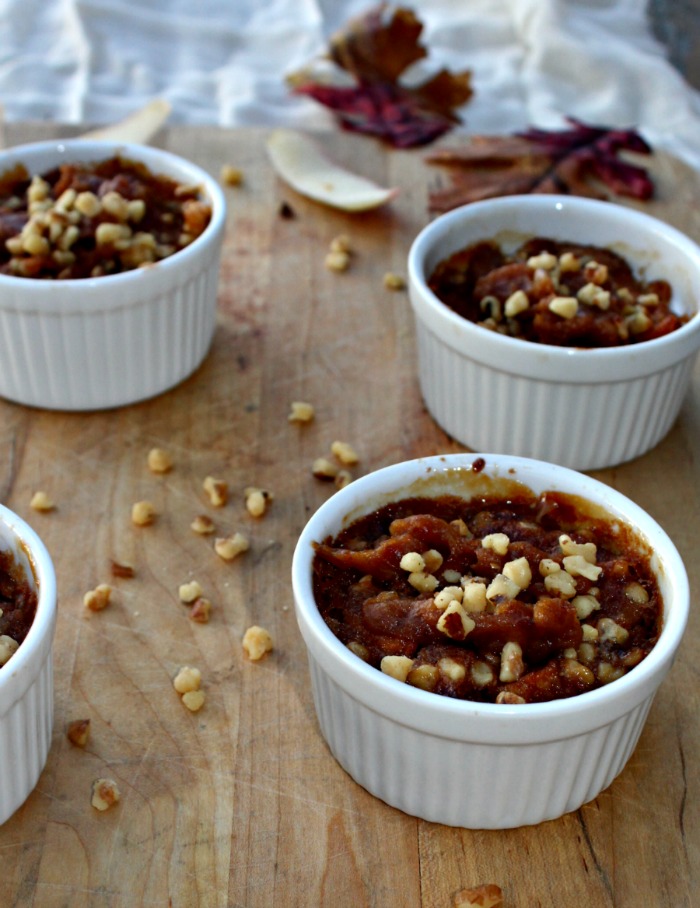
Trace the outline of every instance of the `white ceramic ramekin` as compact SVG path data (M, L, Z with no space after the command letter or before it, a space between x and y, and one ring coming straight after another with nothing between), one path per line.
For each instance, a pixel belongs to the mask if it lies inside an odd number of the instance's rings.
M0 275L0 396L26 405L59 410L89 410L117 407L152 397L180 383L200 365L209 349L215 329L220 254L225 226L225 199L215 179L199 167L171 153L152 147L75 139L46 142L14 147L0 152L0 174L22 162L31 174L44 172L61 162L102 160L117 155L144 163L152 172L167 175L186 185L199 184L212 207L212 218L206 230L186 248L152 266L115 275L79 280L40 280Z
M700 345L700 248L686 235L647 214L613 203L569 196L535 195L500 198L463 206L432 221L415 239L408 258L409 289L416 322L420 386L429 411L447 433L473 450L486 450L546 460L581 470L605 468L637 457L655 446L670 429L677 416L690 381L695 357ZM480 240L493 239L510 248L535 235L611 248L624 256L644 279L666 278L674 288L674 311L693 316L685 326L667 336L641 344L602 349L575 349L529 342L492 332L464 319L438 300L426 283L436 265L452 253Z
M24 802L34 788L44 767L50 746L53 726L53 693L52 646L55 628L57 599L55 573L51 558L42 541L25 521L0 504L0 548L12 553L16 561L23 565L27 579L38 593L37 611L27 636L6 664L0 667L0 803L0 824L4 823Z
M685 569L677 550L659 525L628 498L592 478L559 466L523 458L485 454L483 472L471 470L475 455L460 454L402 462L358 479L331 497L311 518L299 538L293 559L292 576L297 621L307 647L314 700L321 731L335 757L355 781L390 805L427 820L469 828L510 828L556 818L595 798L622 771L637 742L656 691L671 666L687 623L689 590ZM628 674L606 686L572 698L539 704L502 705L465 702L426 692L391 678L359 659L334 636L319 614L312 591L312 543L334 535L355 519L391 501L414 495L479 495L497 477L518 481L536 493L551 489L580 496L636 530L641 545L654 551L652 561L664 601L663 629L653 651Z

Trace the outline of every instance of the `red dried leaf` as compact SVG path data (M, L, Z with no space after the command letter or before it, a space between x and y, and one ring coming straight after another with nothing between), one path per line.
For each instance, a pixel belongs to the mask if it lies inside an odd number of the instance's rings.
M487 198L506 195L534 193L563 193L607 199L611 193L645 201L653 196L654 188L652 179L643 167L622 160L619 156L621 150L650 155L652 149L635 130L620 130L588 125L569 117L571 128L558 131L535 129L509 136L475 136L462 148L438 150L427 157L429 163L446 165L451 168L452 186L431 191L429 201L430 211L444 212L460 205ZM607 194L601 190L601 186L607 187Z
M427 50L418 42L423 26L412 11L400 7L390 12L385 3L348 23L331 41L328 55L335 64L353 77L354 85L337 85L319 81L312 71L303 70L290 76L288 80L295 93L309 96L333 110L341 125L346 129L373 135L394 146L405 148L428 144L461 122L454 110L468 101L472 94L469 71L453 74L443 69L422 84L409 86L399 81L409 66L427 56Z

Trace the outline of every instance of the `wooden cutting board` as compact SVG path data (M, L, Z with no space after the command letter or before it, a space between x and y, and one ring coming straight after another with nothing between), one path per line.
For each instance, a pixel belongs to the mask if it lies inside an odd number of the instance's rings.
M622 776L594 802L557 821L507 832L473 832L417 821L382 803L354 784L330 755L316 725L305 655L293 612L289 570L295 541L307 518L333 491L311 475L311 465L337 438L351 443L361 455L355 475L413 456L464 450L438 429L424 409L417 384L413 322L406 293L384 289L384 272L404 274L410 241L427 221L427 190L445 174L423 162L423 152L387 152L369 139L336 134L319 137L336 160L402 193L388 208L357 216L336 212L302 198L276 180L264 154L264 130L172 127L155 141L218 174L225 162L243 170L244 183L228 190L229 220L221 273L218 326L211 353L196 375L156 400L109 412L71 415L35 410L0 401L0 498L37 528L55 559L60 595L55 651L55 729L47 766L30 800L0 830L0 905L258 908L262 906L451 906L462 887L495 882L504 890L506 908L690 906L700 880L699 693L700 629L694 613L676 665L659 694L638 747ZM687 562L695 602L700 599L700 373L699 369L677 425L657 448L638 461L595 475L634 498L666 527ZM664 156L655 157L659 199L645 207L700 239L700 192L696 173ZM214 555L211 538L193 534L189 524L199 512L214 518L219 536L239 530L250 537L251 551L230 565ZM188 713L172 686L172 677L185 664L200 668L207 702L199 713ZM210 624L194 624L178 597L178 585L194 578L214 605ZM258 665L244 658L240 639L252 623L268 628L275 651ZM103 814L90 807L91 782L104 776L117 780L122 802ZM353 249L350 270L334 274L323 266L330 241L346 233ZM255 520L244 510L243 489L251 484L269 489L275 498L265 517ZM68 134L54 125L7 124L4 143ZM114 603L100 614L85 611L82 594L103 581L114 584ZM201 485L208 474L228 482L231 500L221 510L209 507ZM156 445L172 453L175 468L163 477L148 472L146 453ZM68 721L89 717L92 733L84 751L71 745L64 734ZM311 400L318 414L310 426L291 425L287 418L291 400ZM130 522L131 504L150 499L159 514L152 527L136 528ZM46 515L32 511L28 502L36 489L46 490L58 507ZM133 579L112 578L111 560L133 564ZM295 216L280 216L285 201Z

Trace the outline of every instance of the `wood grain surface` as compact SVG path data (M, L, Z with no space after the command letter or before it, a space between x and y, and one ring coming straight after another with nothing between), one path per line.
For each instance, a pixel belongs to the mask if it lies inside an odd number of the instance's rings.
M55 729L47 766L27 803L0 830L0 906L269 908L287 906L450 908L461 888L495 882L503 888L505 908L628 908L696 905L700 874L700 626L695 609L676 664L657 697L636 752L619 778L591 804L554 822L502 832L467 831L423 822L390 808L355 785L330 755L316 725L304 648L294 617L289 569L296 538L309 515L334 491L311 475L311 463L338 438L352 443L361 457L355 476L408 457L463 450L436 427L423 407L417 383L413 325L407 294L384 289L382 276L389 270L404 274L410 241L427 220L427 188L444 175L424 163L422 152L386 152L371 140L333 133L319 138L337 161L402 192L390 207L362 215L342 214L301 198L278 181L265 158L263 130L171 127L155 141L218 174L224 162L242 168L244 183L228 190L229 220L221 273L218 328L210 354L195 376L157 399L109 412L66 414L30 409L0 400L0 499L34 525L54 557L60 597L55 648ZM700 372L675 426L659 447L637 461L594 474L646 508L671 534L687 564L694 603L700 602ZM647 208L700 239L700 191L695 173L661 156L654 163L660 194ZM251 539L250 551L229 565L215 555L211 538L193 534L189 523L200 512L214 518L219 536L239 530ZM182 664L200 668L207 702L199 713L187 712L171 682ZM214 606L209 624L195 624L178 597L178 586L196 578ZM259 664L245 658L240 639L252 623L268 628L275 651ZM115 779L122 793L119 805L101 814L90 806L91 782L101 776ZM351 268L339 275L323 267L329 242L344 232L353 245ZM4 144L76 132L45 124L5 124ZM243 489L251 484L271 489L275 499L265 517L255 520L244 510ZM85 610L82 594L103 581L115 586L113 604L98 614ZM232 494L225 508L210 507L201 487L207 474L227 480ZM141 498L154 502L158 517L150 528L131 525L130 505ZM171 452L175 468L161 477L147 470L146 455L155 445ZM291 400L309 400L316 408L316 421L303 428L287 420ZM66 723L85 717L92 722L87 748L76 748L65 738ZM28 505L35 490L44 489L58 505L52 513L37 514ZM134 579L113 579L112 559L134 565ZM281 202L291 205L295 218L280 217Z

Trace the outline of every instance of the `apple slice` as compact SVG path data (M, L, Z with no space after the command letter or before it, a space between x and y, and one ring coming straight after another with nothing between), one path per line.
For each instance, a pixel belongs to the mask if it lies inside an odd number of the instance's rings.
M300 194L329 206L352 212L364 211L381 206L395 197L399 189L385 188L334 163L324 155L317 145L307 136L289 129L277 129L268 138L267 149L274 168L278 175Z
M117 123L95 129L81 135L85 139L144 144L148 142L168 118L171 110L171 104L162 98L156 98L141 108Z

